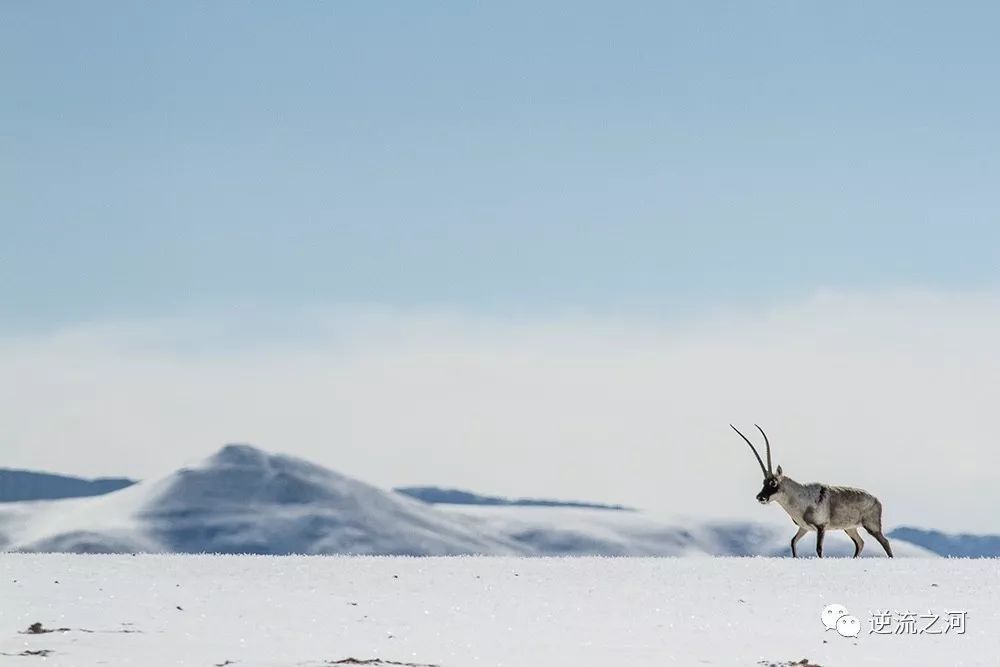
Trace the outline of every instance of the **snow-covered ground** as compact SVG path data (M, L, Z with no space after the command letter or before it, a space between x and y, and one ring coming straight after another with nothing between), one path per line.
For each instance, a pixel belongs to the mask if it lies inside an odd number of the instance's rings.
M793 664L804 658L822 667L855 667L859 665L998 665L1000 650L1000 561L934 559L804 560L753 558L438 558L46 555L0 553L0 664L44 664L68 666L108 665L177 666L328 665L351 659L461 667L476 665L542 666L745 665ZM967 611L965 634L869 634L869 617L878 610L938 614ZM861 636L847 639L821 625L820 611L828 604L840 603L861 620ZM34 622L57 632L22 634Z

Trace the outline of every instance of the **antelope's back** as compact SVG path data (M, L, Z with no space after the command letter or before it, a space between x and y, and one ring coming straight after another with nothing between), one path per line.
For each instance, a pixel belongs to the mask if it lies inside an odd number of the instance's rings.
M865 490L851 487L823 485L829 504L830 527L835 528L853 527L867 523L873 519L879 519L881 514L881 503L875 496Z

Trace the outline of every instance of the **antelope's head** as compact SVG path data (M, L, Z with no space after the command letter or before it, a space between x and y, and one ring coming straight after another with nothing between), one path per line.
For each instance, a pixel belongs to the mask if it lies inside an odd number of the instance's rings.
M756 449L749 439L745 436L734 426L730 425L750 447L760 466L764 477L762 490L757 494L756 499L762 504L766 504L771 501L772 497L782 489L783 473L780 464L775 471L772 471L771 451L768 439L762 428L755 424L755 426L761 433L764 438L766 446L767 468Z

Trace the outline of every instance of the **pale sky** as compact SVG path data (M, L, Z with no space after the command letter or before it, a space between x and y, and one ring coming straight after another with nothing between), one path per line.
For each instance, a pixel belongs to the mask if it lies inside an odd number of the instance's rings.
M997 530L988 511L1000 501L991 419L1000 373L993 351L1000 336L1000 143L995 4L885 3L704 3L566 4L168 3L156 5L6 3L0 10L0 358L0 465L86 474L156 476L233 440L300 455L379 485L435 483L494 493L561 496L734 516L758 516L756 463L727 424L765 426L787 473L802 480L860 485L891 499L887 522Z

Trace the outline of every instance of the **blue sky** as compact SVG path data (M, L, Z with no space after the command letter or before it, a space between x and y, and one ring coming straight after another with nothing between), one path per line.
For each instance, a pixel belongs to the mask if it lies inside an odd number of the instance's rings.
M564 3L175 3L3 3L0 15L0 465L92 475L158 476L234 440L299 455L379 485L440 484L505 495L580 497L667 512L689 507L710 479L720 490L699 511L758 517L759 470L728 424L764 425L792 477L865 487L883 496L889 523L997 531L993 509L1000 500L992 422L1000 370L993 351L1000 336L1000 94L996 85L1000 9L993 3Z
M738 304L777 304L825 289L870 290L905 287L987 291L997 286L1000 93L993 84L1000 55L994 32L1000 13L991 3L948 6L937 3L635 3L631 4L443 3L234 3L90 4L9 2L2 10L0 212L4 240L0 271L0 325L3 331L43 330L83 321L208 311L374 303L487 313L634 310L661 315Z

